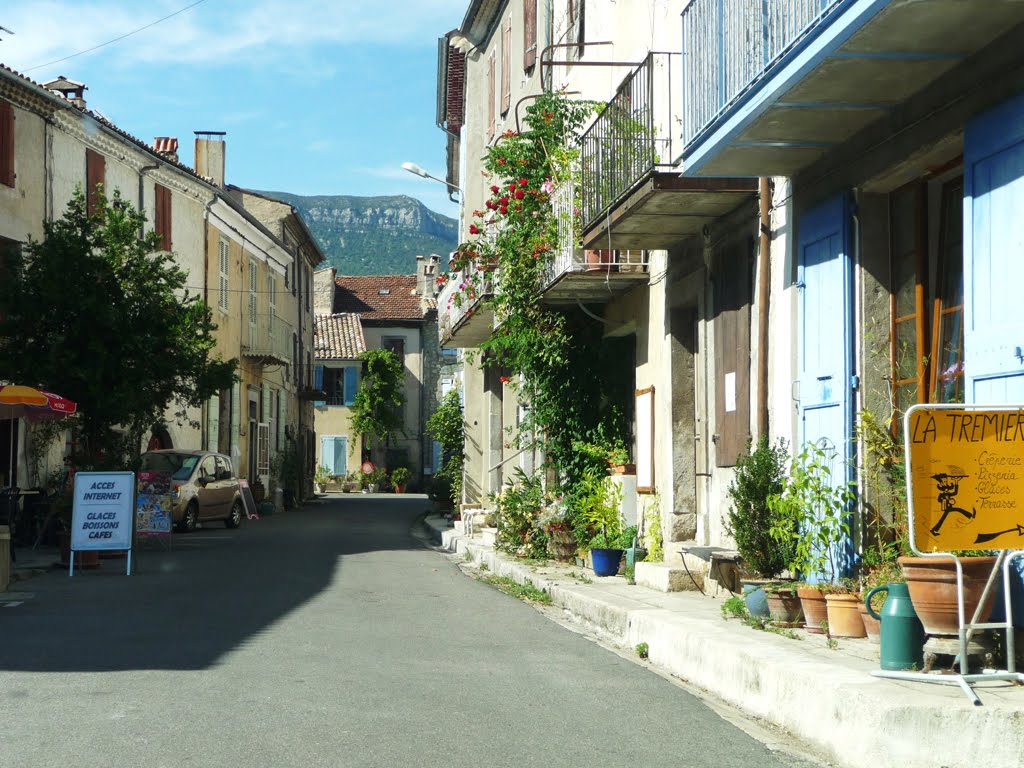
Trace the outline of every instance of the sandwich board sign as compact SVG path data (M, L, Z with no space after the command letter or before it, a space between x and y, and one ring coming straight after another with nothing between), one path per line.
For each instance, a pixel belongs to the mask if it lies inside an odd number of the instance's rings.
M74 481L69 572L69 576L74 576L74 551L128 550L126 575L131 574L131 551L133 539L135 504L135 475L131 472L83 472L75 473Z
M1024 675L1016 672L1010 585L1012 560L1024 556L1024 405L923 404L910 407L904 418L904 440L910 547L917 556L952 560L955 567L959 623L959 674L940 677L924 672L875 671L874 676L959 684L975 705L981 703L970 684L976 681L1006 680L1024 683ZM963 570L957 553L988 552L995 550L998 555L978 606L977 615L1001 575L1004 588L1004 621L989 622L985 616L965 614ZM974 631L1000 629L1006 637L1008 670L968 674L969 639Z

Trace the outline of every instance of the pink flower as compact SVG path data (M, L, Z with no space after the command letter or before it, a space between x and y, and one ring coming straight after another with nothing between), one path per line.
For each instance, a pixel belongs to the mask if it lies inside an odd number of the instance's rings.
M546 193L550 194L553 190L554 185L552 181L548 178L541 186L541 190Z

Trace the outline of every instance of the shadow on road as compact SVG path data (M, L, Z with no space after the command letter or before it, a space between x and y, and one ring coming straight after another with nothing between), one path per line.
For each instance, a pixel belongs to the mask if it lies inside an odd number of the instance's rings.
M0 602L0 671L73 672L141 670L197 670L217 664L219 659L322 592L337 577L346 557L364 553L417 549L421 546L410 535L410 527L431 503L424 497L368 497L357 495L323 498L283 514L246 522L234 532L215 524L188 534L174 534L172 552L146 547L136 554L136 573L127 577L123 559L103 559L101 570L78 572L69 580L66 571L54 571L14 584L13 589L31 594L20 605L4 608Z

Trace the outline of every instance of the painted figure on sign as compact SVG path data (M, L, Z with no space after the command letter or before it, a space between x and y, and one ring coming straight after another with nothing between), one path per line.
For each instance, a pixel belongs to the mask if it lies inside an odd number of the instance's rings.
M942 514L937 523L932 527L930 532L934 536L938 536L944 523L951 512L956 512L971 521L975 518L977 512L973 509L969 511L960 507L956 506L956 496L959 491L959 481L968 475L954 475L943 473L932 475L937 484L938 500Z

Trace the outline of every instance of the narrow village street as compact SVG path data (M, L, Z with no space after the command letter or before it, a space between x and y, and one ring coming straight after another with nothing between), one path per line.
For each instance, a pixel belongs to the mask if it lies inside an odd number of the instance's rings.
M792 755L773 752L678 685L546 618L541 612L463 574L456 560L428 547L413 535L428 503L424 497L334 495L229 531L217 523L173 538L173 550L142 549L134 576L124 576L124 560L105 559L100 570L74 574L54 570L17 582L0 607L0 717L6 725L0 766L152 767L207 766L594 766L671 764L738 768L812 765Z

